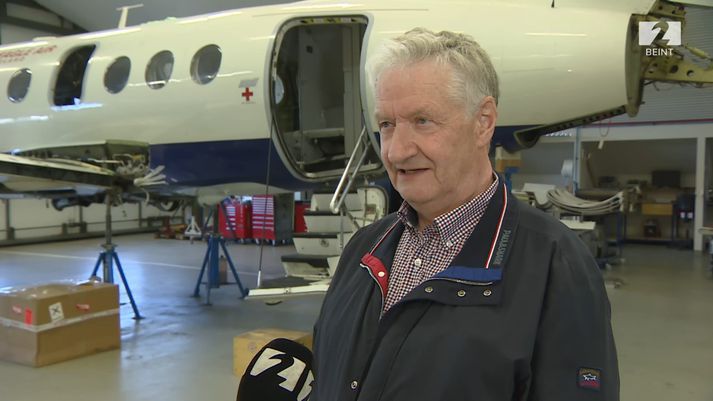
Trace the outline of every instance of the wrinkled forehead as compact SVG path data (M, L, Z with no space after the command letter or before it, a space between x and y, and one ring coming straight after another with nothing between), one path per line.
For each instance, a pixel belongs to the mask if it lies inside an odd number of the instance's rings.
M409 115L414 114L421 114L432 115L437 111L444 113L444 109L466 111L465 102L460 93L453 78L452 67L431 61L407 65L397 65L384 70L376 83L374 92L375 100L374 114L376 117L397 114Z
M403 63L390 66L384 68L376 79L374 87L374 94L378 99L388 94L395 89L405 90L411 88L429 87L429 90L448 87L451 84L453 76L453 70L451 66L446 64L441 63L434 60L429 59L410 64Z

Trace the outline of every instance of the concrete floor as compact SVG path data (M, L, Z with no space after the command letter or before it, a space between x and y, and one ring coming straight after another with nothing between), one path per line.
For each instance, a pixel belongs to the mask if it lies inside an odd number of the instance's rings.
M613 269L608 276L619 277L626 283L621 287L608 291L612 306L613 324L619 359L621 383L621 401L660 400L712 401L713 397L713 283L708 268L709 258L707 254L672 249L659 245L628 245L624 251L625 263Z
M58 401L107 400L159 400L234 399L239 378L232 376L232 337L252 329L270 327L310 331L323 297L315 295L291 298L277 305L269 306L259 300L239 301L237 286L224 286L212 292L213 306L204 306L201 299L190 298L206 248L204 244L170 240L155 240L149 235L116 237L119 253L140 310L147 318L137 323L128 304L121 306L122 349L35 369L0 361L0 401L34 401L40 399ZM707 255L655 246L629 246L625 248L625 263L607 274L625 281L622 287L609 289L613 312L613 322L619 353L622 386L621 399L625 401L654 400L713 401L713 282L707 272ZM85 279L94 265L101 241L97 239L0 249L0 287L25 285L69 278ZM254 287L260 246L230 244L229 249L245 286ZM278 260L281 254L295 252L291 246L275 247L265 246L263 256L264 278L277 277L283 272Z

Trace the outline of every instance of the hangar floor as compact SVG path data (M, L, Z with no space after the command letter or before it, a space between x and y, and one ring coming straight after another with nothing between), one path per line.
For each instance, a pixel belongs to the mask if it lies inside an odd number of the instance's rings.
M212 292L213 307L203 306L201 300L190 297L205 250L204 243L153 239L150 235L116 237L121 258L144 321L134 322L129 304L122 306L122 349L35 369L0 361L0 401L31 401L42 399L57 401L105 400L110 401L234 399L238 381L232 374L232 337L243 332L258 328L273 327L309 331L316 317L322 297L313 295L289 299L272 307L259 300L239 301L236 286L225 286ZM622 287L609 289L613 312L613 322L619 353L623 400L712 400L713 396L710 378L713 373L713 282L707 273L708 255L656 246L630 246L625 247L626 264L616 266L610 275L625 281ZM94 265L100 239L0 249L0 287L41 283L67 278L85 279ZM260 247L253 245L228 245L245 286L254 287ZM264 251L264 278L281 276L279 255L294 252L292 246L274 247L265 246Z

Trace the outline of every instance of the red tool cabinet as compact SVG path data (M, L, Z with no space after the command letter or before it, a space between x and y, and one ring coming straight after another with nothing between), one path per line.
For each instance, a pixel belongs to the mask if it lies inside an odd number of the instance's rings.
M219 207L219 226L221 235L227 239L235 239L244 240L252 238L252 227L251 206L249 202L242 202L238 199L226 198Z
M259 195L253 196L252 207L252 216L253 238L258 242L262 240L266 240L271 241L273 245L279 242L284 242L291 240L294 221L294 194L280 194L278 195Z

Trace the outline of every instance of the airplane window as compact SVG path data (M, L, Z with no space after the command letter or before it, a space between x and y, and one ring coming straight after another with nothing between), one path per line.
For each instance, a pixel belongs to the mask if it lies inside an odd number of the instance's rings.
M207 45L196 52L192 60L191 67L191 75L194 81L200 84L204 85L212 81L216 77L220 67L222 58L222 53L219 47L215 45Z
M121 56L114 61L108 68L104 77L104 84L108 92L115 94L123 90L128 81L131 67L131 62L129 58L124 56Z
M7 94L10 101L17 103L21 102L26 96L28 92L31 80L32 75L29 69L25 68L14 73L9 82L7 90Z
M165 86L171 77L174 63L174 59L173 54L169 51L165 50L158 53L152 57L147 67L145 76L148 86L153 89L159 89Z

